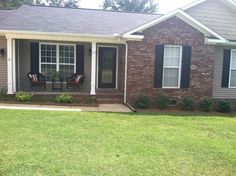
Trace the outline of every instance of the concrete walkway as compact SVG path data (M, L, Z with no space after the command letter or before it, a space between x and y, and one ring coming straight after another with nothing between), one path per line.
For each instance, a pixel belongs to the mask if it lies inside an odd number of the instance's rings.
M87 107L69 106L61 106L43 105L33 105L15 104L4 104L0 103L0 109L19 110L36 110L55 111L61 111L80 112L131 112L129 108L122 104L99 104L98 107Z

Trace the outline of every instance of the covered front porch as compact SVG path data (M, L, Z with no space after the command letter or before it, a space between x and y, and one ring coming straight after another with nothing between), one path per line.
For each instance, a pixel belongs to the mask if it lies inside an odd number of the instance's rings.
M124 95L125 75L126 46L123 42L109 39L96 39L80 37L66 37L49 35L51 36L33 35L8 35L7 38L8 72L8 94L13 94L19 91L30 91L36 94L50 94L65 93L95 95L97 94L104 95L112 92L120 95ZM32 89L28 74L29 73L33 74L40 73L45 77L46 87L35 87ZM68 87L68 79L76 73L85 77L79 86L75 87ZM55 82L55 74L60 73L61 80ZM59 86L60 89L54 89Z

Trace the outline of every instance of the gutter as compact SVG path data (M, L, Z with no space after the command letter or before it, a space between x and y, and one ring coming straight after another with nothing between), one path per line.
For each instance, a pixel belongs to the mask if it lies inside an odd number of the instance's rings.
M14 38L14 35L31 35L44 36L69 37L75 37L88 38L92 38L109 39L116 39L117 37L118 36L126 41L128 40L135 41L139 41L143 40L144 36L142 35L126 35L121 37L120 34L107 35L95 34L81 33L83 34L75 33L70 33L52 32L47 32L33 31L29 31L11 30L0 30L0 34L4 34L9 38Z
M123 42L123 43L126 47L125 60L125 73L124 88L124 104L128 103L127 102L127 78L128 64L128 46L127 42Z
M60 36L67 36L84 37L89 37L93 38L91 37L104 38L114 38L114 36L112 35L103 35L93 34L89 34L83 33L85 34L72 33L68 33L52 32L48 32L32 31L28 31L12 30L0 30L0 34L1 33L9 35L19 34L30 35L43 35Z
M236 42L232 42L227 40L224 41L223 39L223 41L218 39L206 39L206 44L215 45L221 45L232 46L236 46Z

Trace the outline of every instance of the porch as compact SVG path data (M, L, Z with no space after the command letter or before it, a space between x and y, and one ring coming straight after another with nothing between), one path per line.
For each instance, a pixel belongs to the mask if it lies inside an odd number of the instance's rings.
M59 37L49 39L40 37L20 36L13 37L7 37L8 73L8 94L13 94L19 91L31 91L35 94L56 94L65 93L85 95L95 95L99 96L110 95L124 95L125 73L125 68L126 46L121 42L112 42L108 40L103 42L99 40L95 41L85 40L84 39L76 41L74 37L71 41L69 38L61 40ZM27 75L29 73L40 73L45 76L46 82L46 88L39 87L32 90L29 79ZM75 73L77 73L84 76L84 80L79 87L73 88L67 87L67 80ZM61 90L55 90L52 83L55 72L60 72L62 75Z

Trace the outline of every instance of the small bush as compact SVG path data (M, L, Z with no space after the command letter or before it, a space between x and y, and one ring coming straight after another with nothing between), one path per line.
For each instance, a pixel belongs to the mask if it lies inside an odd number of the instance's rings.
M192 111L194 110L195 106L194 102L192 98L193 97L184 97L181 104L183 109L183 110Z
M33 99L32 98L33 95L29 93L25 92L19 92L17 93L16 94L16 98L15 96L16 100L16 101L21 102L29 102Z
M169 105L169 100L168 96L164 93L161 93L157 96L156 101L157 106L160 110L167 109Z
M7 89L5 88L1 88L0 92L0 96L1 95L3 96L7 94Z
M232 106L231 102L227 101L220 101L218 107L218 112L227 113L231 112L232 108Z
M150 105L150 100L148 96L144 95L140 95L136 100L134 105L136 109L137 108L140 108L145 109L149 107Z
M205 112L211 112L213 108L213 100L209 97L205 97L201 99L200 104L200 109Z
M2 88L0 91L0 100L4 100L5 95L6 97L7 91L6 93L5 89Z
M61 94L63 95L58 95L56 98L57 103L72 103L73 101L73 97L71 95Z

